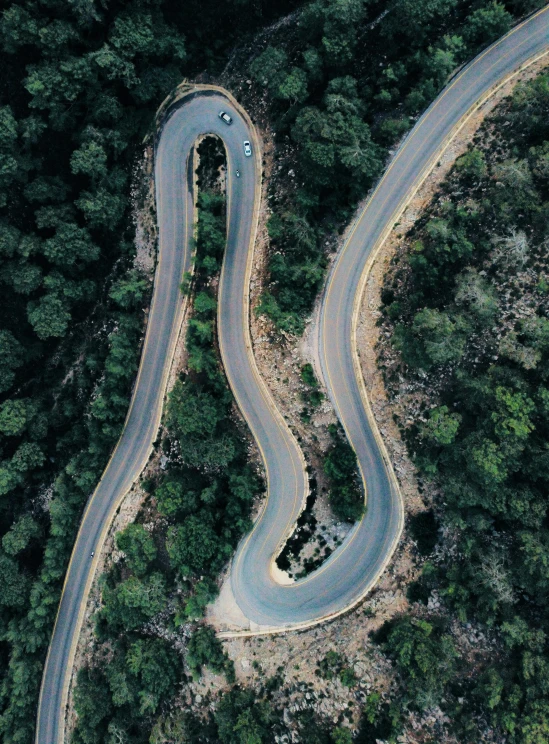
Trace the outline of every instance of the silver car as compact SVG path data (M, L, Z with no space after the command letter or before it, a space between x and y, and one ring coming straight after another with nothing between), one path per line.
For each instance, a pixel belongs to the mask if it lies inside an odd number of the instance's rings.
M218 115L219 115L219 118L223 120L229 126L232 122L232 117L228 115L225 111L220 111Z
M251 146L249 141L244 141L244 144L243 142L245 156L249 157L252 155L252 151Z

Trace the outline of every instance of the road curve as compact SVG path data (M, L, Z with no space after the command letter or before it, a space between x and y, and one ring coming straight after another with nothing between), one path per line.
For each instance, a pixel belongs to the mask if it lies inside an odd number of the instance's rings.
M549 49L549 13L547 7L508 34L465 68L425 113L404 142L353 229L329 277L321 314L320 345L323 376L336 409L357 454L367 493L367 513L340 548L314 575L284 587L274 581L269 567L298 516L308 487L302 454L258 374L251 352L248 324L248 285L259 203L260 156L258 139L247 117L228 94L201 85L166 112L157 145L155 167L159 239L159 257L147 331L140 367L123 433L84 514L69 567L42 680L36 737L37 744L63 744L64 716L76 646L87 600L102 545L117 507L147 462L158 429L167 377L184 312L178 285L184 272L190 268L193 204L190 152L198 135L215 132L226 142L228 162L228 237L219 295L219 337L223 361L233 392L260 448L268 474L269 499L251 533L240 543L232 567L232 587L236 600L256 632L312 624L345 610L364 596L391 557L402 527L402 504L380 438L369 411L357 363L354 339L356 310L366 269L382 239L470 108L517 68ZM231 112L235 121L229 128L216 117L220 107ZM255 157L244 158L242 140L252 140ZM242 178L233 178L237 167Z

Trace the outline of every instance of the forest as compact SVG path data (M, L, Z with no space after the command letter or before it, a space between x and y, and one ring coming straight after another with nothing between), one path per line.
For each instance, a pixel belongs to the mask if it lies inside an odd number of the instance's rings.
M0 21L0 55L3 70L0 99L0 276L3 310L0 323L0 733L6 744L32 742L42 667L79 518L121 430L137 368L152 278L136 270L132 209L138 196L136 167L159 104L182 78L205 74L214 82L236 45L251 42L256 32L299 6L290 2L130 0L22 0L6 3ZM458 65L537 5L525 1L399 0L392 5L361 0L317 0L301 7L290 29L280 29L244 70L266 94L279 142L291 141L298 175L269 221L271 282L260 306L284 332L300 333L324 275L331 234L340 230L382 169L388 152ZM119 678L120 709L88 725L83 694L79 738L103 736L114 719L112 741L123 741L119 729L129 716L150 716L177 683L177 673L165 673L165 689L154 688L155 665L174 670L172 650L134 632L167 600L174 577L191 576L182 617L198 617L213 593L215 576L247 526L249 501L260 485L244 460L242 439L230 415L231 405L212 345L214 298L198 290L189 338L192 374L173 389L166 421L185 466L151 488L170 525L164 540L167 559L137 526L117 538L127 557L121 576L108 577L98 632L118 642L118 662L127 666L125 681ZM448 400L425 426L422 440L433 443L423 465L431 476L453 466L444 440L463 436L462 461L476 463L472 490L457 482L451 499L477 562L483 554L471 538L520 517L519 544L492 559L514 587L542 593L547 538L538 496L543 487L543 393L504 370L470 385L471 399L485 403L486 431L472 430L479 411L454 410ZM421 293L435 277L441 292L457 267L439 266L432 256L455 252L467 260L468 243L475 244L457 212L440 220L441 235L451 221L457 237L428 236L417 256L417 304L414 321L389 310L400 322L394 341L411 367L458 363L474 324L471 299L456 300L460 313L421 304ZM483 689L501 689L493 718L517 736L543 714L543 641L518 611L514 626L488 592L479 592L465 562L448 569L448 593L461 611L488 612L483 603L492 602L502 628L510 623L510 666L501 682L491 671ZM543 219L543 87L536 110L531 98L522 142L517 134L518 164L494 191L495 206L506 194L506 178L525 184L522 211L513 224L519 245L533 203L537 241ZM233 742L237 714L272 732L270 706L252 705L245 691L230 692L215 735ZM511 355L525 354L528 380L543 368L544 318L507 339L509 368L522 367ZM204 631L194 641L193 669L209 662L232 673L218 646ZM480 155L472 154L460 172L472 182L491 173ZM202 195L202 214L215 227L223 208L214 194ZM483 482L493 476L498 483L499 507L492 515ZM203 475L222 461L235 469L219 482ZM91 674L81 682L105 696L108 688ZM214 241L213 260L199 270L218 270L222 246ZM522 674L531 690L525 700L515 691ZM225 531L223 514L235 514L234 530ZM530 452L537 458L516 489ZM531 556L532 575L518 558ZM448 343L437 343L445 327ZM186 719L189 732L199 725Z
M435 506L448 546L443 556L425 562L421 577L408 591L419 612L385 628L378 639L396 658L404 686L404 703L416 709L439 703L449 713L459 741L475 741L485 720L516 744L542 744L549 735L548 554L549 421L547 370L549 347L549 75L547 71L531 81L520 85L485 124L466 154L460 158L427 213L407 237L407 250L398 256L384 291L384 314L393 347L399 352L400 365L384 364L388 387L394 391L398 370L415 390L423 390L421 409L403 432L421 477L438 484L442 496ZM494 633L493 649L474 674L459 657L452 630L468 621L480 622ZM426 619L420 608L435 590L443 600L445 610Z

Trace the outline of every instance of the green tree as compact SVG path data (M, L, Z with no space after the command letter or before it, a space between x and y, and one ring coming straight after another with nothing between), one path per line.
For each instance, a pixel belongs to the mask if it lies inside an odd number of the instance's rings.
M421 436L437 445L448 445L452 444L456 437L462 418L460 414L450 412L447 406L441 406L430 410L429 415L429 420L421 427Z
M194 592L191 596L185 603L185 616L190 620L197 620L204 616L204 612L207 605L215 599L219 591L217 585L211 580L207 578L198 582L194 588Z
M64 336L67 330L71 316L65 303L55 294L50 293L43 296L38 302L30 302L27 311L28 319L37 335L42 340L54 337L59 337Z
M125 310L133 308L139 307L145 297L149 287L149 283L143 275L136 269L130 271L123 277L114 283L109 292L109 296L115 301L117 305Z
M0 606L7 608L22 609L26 604L28 599L30 588L30 579L21 572L15 560L0 550ZM4 540L7 536L4 536L2 543L5 550ZM8 547L10 547L9 540L8 541Z
M169 528L167 538L166 545L173 568L183 575L204 573L208 571L214 571L224 557L228 557L225 548L213 528L210 514L203 511L186 518L183 524Z
M457 159L455 167L467 177L478 181L484 178L487 174L488 170L484 153L476 148L472 148L466 153Z
M324 463L324 471L330 481L330 503L337 517L350 522L360 519L364 510L364 502L358 479L356 456L353 449L339 433L336 427L332 425L329 430L334 444L327 454Z
M139 713L148 714L156 712L160 704L169 699L174 693L180 675L181 663L176 651L163 639L156 638L152 639L141 639L132 644L126 654L126 666L130 674L138 680Z
M269 90L271 95L277 96L280 88L287 74L288 56L284 50L268 46L250 65L250 71L254 79Z
M427 621L406 616L396 622L389 634L385 646L386 650L395 657L398 669L405 685L407 702L421 709L437 704L443 694L444 688L454 674L457 655L451 636L437 629Z
M274 740L272 725L274 718L274 713L268 701L255 698L253 690L242 690L235 688L222 697L215 713L215 720L217 724L219 738L222 744L271 744Z
M24 515L13 523L9 531L2 537L2 546L5 552L9 555L15 556L23 551L28 547L29 543L37 538L41 535L41 529L39 524L29 515Z
M107 721L112 714L113 709L105 677L99 670L85 667L78 672L78 683L75 689L74 699L75 709L78 715L78 733L83 744L99 744L103 741Z
M193 633L189 641L187 649L187 662L194 673L199 674L202 666L207 666L215 673L219 674L226 670L227 666L231 666L228 658L224 651L221 643L215 634L214 629L210 626L199 626Z
M54 237L45 239L43 249L44 255L54 264L63 267L74 265L77 261L92 262L97 260L100 252L98 246L93 242L87 229L78 227L76 224L67 222L57 222Z
M74 174L83 174L88 176L93 180L98 180L105 176L107 172L107 154L101 144L93 140L83 143L80 147L72 153L70 163L71 169Z
M416 314L410 327L406 329L402 326L397 327L393 342L396 348L400 350L406 363L412 366L427 369L434 365L459 361L463 353L465 344L464 323L459 317L452 321L448 314L435 309L424 308Z
M175 474L164 479L160 485L155 491L154 494L159 512L167 517L183 516L187 516L195 512L198 507L199 501L199 494L202 488L204 481L199 477L194 476L188 471L181 474Z
M107 622L113 628L121 627L130 630L135 630L161 611L166 605L165 581L161 574L155 573L143 580L133 576L119 584L114 588L106 588L103 593L104 607L101 611L99 617Z
M127 204L126 198L118 194L114 194L104 188L99 188L93 192L82 191L75 204L82 213L89 228L114 231L121 221L124 215Z
M317 0L305 8L302 19L305 34L313 33L320 37L321 49L326 58L328 65L338 68L350 63L354 57L359 31L365 12L365 3L361 0Z
M373 142L368 125L357 116L336 106L331 98L326 98L326 111L313 107L303 108L298 115L292 130L292 138L300 146L303 166L317 186L326 186L338 179L348 185L353 184L353 188L362 189L369 184L378 172L381 165L379 147Z
M27 401L20 399L11 399L6 401L0 405L0 432L8 436L16 436L21 434L25 430L27 422Z
M0 392L4 392L10 388L15 378L15 370L19 368L23 364L24 358L24 351L23 347L16 339L10 331L4 330L0 330Z
M501 3L494 1L483 7L476 8L465 22L463 34L465 39L472 48L484 47L501 36L509 30L512 22L512 17Z
M120 550L125 553L127 562L132 571L138 576L142 576L146 574L150 565L156 557L157 553L156 547L152 536L142 525L133 523L128 525L123 531L117 533L115 537L116 547Z
M351 732L348 728L338 727L333 730L331 735L333 744L352 744L352 736Z

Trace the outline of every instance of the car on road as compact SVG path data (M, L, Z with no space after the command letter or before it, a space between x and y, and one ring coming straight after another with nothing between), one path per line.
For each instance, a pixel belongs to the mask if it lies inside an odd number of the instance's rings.
M229 126L232 122L232 117L224 111L220 111L218 115L221 120L224 121Z
M251 146L249 141L244 141L243 143L245 156L250 157L252 154Z

